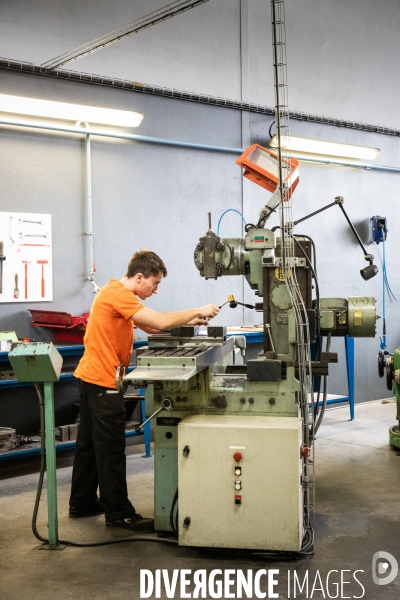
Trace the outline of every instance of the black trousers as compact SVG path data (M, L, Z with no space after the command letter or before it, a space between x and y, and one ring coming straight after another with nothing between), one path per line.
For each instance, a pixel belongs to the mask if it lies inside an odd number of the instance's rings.
M133 515L135 510L128 498L126 475L125 435L125 408L124 399L118 394L106 394L107 388L79 381L80 393L80 419L73 467L70 505L76 509L84 511L96 501L98 487L101 501L105 509L105 520L113 520L125 518Z

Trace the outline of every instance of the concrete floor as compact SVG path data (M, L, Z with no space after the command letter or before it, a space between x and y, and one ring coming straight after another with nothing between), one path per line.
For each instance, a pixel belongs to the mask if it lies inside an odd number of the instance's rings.
M5 600L20 600L26 598L37 600L69 599L80 600L135 600L140 597L139 580L140 569L167 569L171 575L174 569L243 570L278 569L276 591L280 598L364 598L368 600L400 600L400 574L389 585L376 585L372 579L372 556L379 551L389 552L400 561L400 512L399 493L400 453L388 447L388 427L395 424L396 405L392 402L384 403L379 402L356 405L356 420L350 423L348 406L327 411L316 442L316 523L314 556L295 561L275 562L262 558L209 552L150 542L125 543L89 548L66 547L63 551L42 551L31 531L31 520L38 477L37 466L3 465L0 487L0 599ZM123 538L125 533L105 531L103 516L74 520L68 518L68 502L72 457L58 458L59 535L62 540L90 541ZM137 510L145 516L152 516L153 476L153 458L145 459L142 445L127 447L128 483L131 498ZM309 593L288 587L289 570L292 583L294 570L302 583L308 571ZM38 519L38 528L42 535L47 536L45 493ZM225 588L225 594L209 595L200 597L236 597L235 586ZM262 575L260 586L268 598L267 577ZM162 584L160 598L168 598ZM179 585L173 597L180 598ZM262 597L253 590L252 598Z

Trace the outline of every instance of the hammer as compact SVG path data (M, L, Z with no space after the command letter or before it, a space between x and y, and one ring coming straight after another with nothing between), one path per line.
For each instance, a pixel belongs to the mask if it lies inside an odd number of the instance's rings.
M220 310L225 304L229 303L230 308L236 308L238 304L248 308L252 309L256 308L253 305L242 303L236 300L235 299L233 295L228 295L228 300L225 302L220 306L219 305Z
M47 264L48 264L48 260L37 260L36 262L42 266L41 288L41 297L44 298L45 294L45 289L44 270L44 265Z
M28 264L30 264L30 261L22 261L22 263L26 266L24 267L25 273L25 299L29 298L28 297Z

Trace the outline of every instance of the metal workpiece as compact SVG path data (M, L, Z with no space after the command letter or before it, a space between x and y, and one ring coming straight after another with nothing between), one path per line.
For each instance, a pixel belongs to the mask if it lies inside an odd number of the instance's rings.
M352 296L348 298L348 333L350 337L375 337L376 333L376 322L377 318L376 309L376 299L373 297L354 297Z

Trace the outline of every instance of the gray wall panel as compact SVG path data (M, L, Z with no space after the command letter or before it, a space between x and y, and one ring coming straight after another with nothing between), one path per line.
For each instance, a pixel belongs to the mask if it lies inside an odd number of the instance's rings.
M100 286L111 277L120 277L133 250L150 246L164 257L170 273L148 305L157 310L170 310L225 300L229 292L252 303L256 298L239 277L209 282L200 279L191 259L196 240L207 230L207 211L212 209L214 229L221 213L228 208L242 209L247 220L253 222L270 195L251 184L243 198L240 171L232 154L174 148L156 145L94 139L92 143L95 252ZM289 62L289 108L400 127L397 108L398 82L392 77L399 49L397 0L378 3L368 0L351 2L304 0L286 3ZM93 295L87 276L86 214L85 210L84 143L72 136L0 128L0 202L2 211L49 212L53 214L54 252L54 302L37 306L79 314L89 309ZM240 98L239 1L212 0L201 7L67 67L179 88ZM241 147L241 112L128 92L1 71L0 88L5 93L142 111L146 116L137 134L208 144ZM0 24L0 55L39 63L155 8L161 3L135 2L138 14L130 12L132 4L122 0L112 5L96 0L92 2L90 27L85 3L4 2ZM394 292L400 296L400 282L396 267L399 174L339 168L301 166L300 181L292 202L295 220L344 195L348 213L362 233L373 214L387 215L389 226L387 253L389 278ZM358 272L366 263L340 211L335 207L298 227L316 240L321 292L322 296L376 295L381 313L381 277L364 283ZM272 70L270 54L269 3L253 0L249 5L249 100L272 105ZM291 124L293 134L382 148L378 164L398 166L399 153L398 138L296 121ZM379 340L356 340L358 401L390 395L375 373ZM39 330L31 331L25 305L1 305L0 329L16 329L19 335L41 335ZM267 143L271 118L251 113L249 120L251 142ZM216 323L231 324L259 322L259 316L247 310L224 309ZM340 365L332 367L330 391L345 392L343 341L334 342L340 353ZM396 303L388 302L388 338L390 350L400 343ZM241 236L240 218L232 213L225 215L221 231L225 237ZM382 247L373 247L380 267ZM271 217L270 226L277 224L277 217Z

